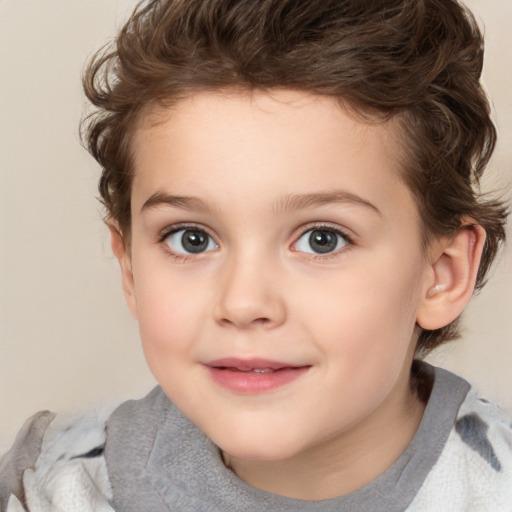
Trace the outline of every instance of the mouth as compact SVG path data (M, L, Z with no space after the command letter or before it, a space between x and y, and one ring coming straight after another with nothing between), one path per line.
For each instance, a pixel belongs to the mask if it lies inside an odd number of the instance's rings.
M245 394L255 394L273 390L288 384L306 374L311 367L310 365L305 365L261 359L250 359L246 360L240 359L229 358L211 361L204 364L214 381L221 386L235 392Z

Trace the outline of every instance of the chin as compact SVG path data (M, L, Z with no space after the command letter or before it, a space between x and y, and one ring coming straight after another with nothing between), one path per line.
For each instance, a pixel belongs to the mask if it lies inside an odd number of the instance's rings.
M232 439L226 442L216 443L222 452L235 459L244 461L276 462L291 458L302 450L301 449L286 442L277 437L270 442L263 440L247 439L241 442L236 442Z

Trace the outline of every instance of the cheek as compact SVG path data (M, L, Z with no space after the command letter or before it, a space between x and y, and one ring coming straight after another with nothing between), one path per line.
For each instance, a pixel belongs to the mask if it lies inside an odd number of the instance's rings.
M338 404L336 420L349 423L367 415L381 404L404 376L404 368L410 367L411 348L415 334L415 320L414 309L406 299L411 297L410 284L405 280L399 284L388 276L366 281L358 279L345 280L346 287L335 286L330 289L329 298L318 295L303 312L303 323L316 326L310 333L310 337L315 340L325 363L326 372L325 376L334 395L324 396L325 390L319 389L317 395L327 409L330 401L336 400Z
M150 365L155 362L187 353L198 337L206 314L207 288L199 286L191 287L190 279L186 283L167 272L161 272L154 266L147 266L145 271L138 274L138 279L135 285L139 327L143 348Z
M329 357L333 355L347 361L347 365L363 366L398 362L405 356L414 337L416 312L420 295L418 284L418 278L421 268L419 264L402 265L396 258L381 257L378 265L363 264L345 271L318 286L315 293L311 293L311 286L307 303L302 303L300 316L304 325L309 328L311 337L317 340L321 350ZM298 292L294 295L305 297L304 293Z

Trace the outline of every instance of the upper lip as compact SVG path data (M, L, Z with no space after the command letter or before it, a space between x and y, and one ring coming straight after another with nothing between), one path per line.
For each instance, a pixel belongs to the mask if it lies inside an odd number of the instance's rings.
M257 369L267 369L276 370L286 368L300 368L308 365L277 361L259 358L242 359L240 358L222 358L207 362L205 365L214 368L230 368L242 371L249 371Z

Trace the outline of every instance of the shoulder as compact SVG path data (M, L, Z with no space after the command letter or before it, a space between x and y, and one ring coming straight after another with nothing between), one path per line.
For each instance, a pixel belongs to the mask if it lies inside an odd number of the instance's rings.
M461 406L454 429L453 437L461 443L471 456L476 457L479 462L484 463L486 468L492 469L497 474L507 474L510 478L508 487L512 492L512 424L499 407L479 397L474 390L470 390L464 402Z
M439 458L423 485L414 503L416 507L410 510L432 510L450 503L451 510L471 510L477 512L510 512L512 508L512 426L510 421L499 407L479 397L471 388L459 408L454 424Z
M489 510L497 511L502 509L508 511L512 510L512 426L510 418L506 419L504 412L496 405L478 397L475 391L471 390L461 407L447 449L459 455L467 471L474 498L482 499L485 495L494 505Z
M99 512L109 512L113 510L110 506L111 492L105 461L103 454L106 440L106 423L110 410L103 410L81 415L57 415L48 411L39 412L27 421L18 435L11 450L1 459L0 467L0 509L8 512L50 510L73 510L78 512L92 509Z

